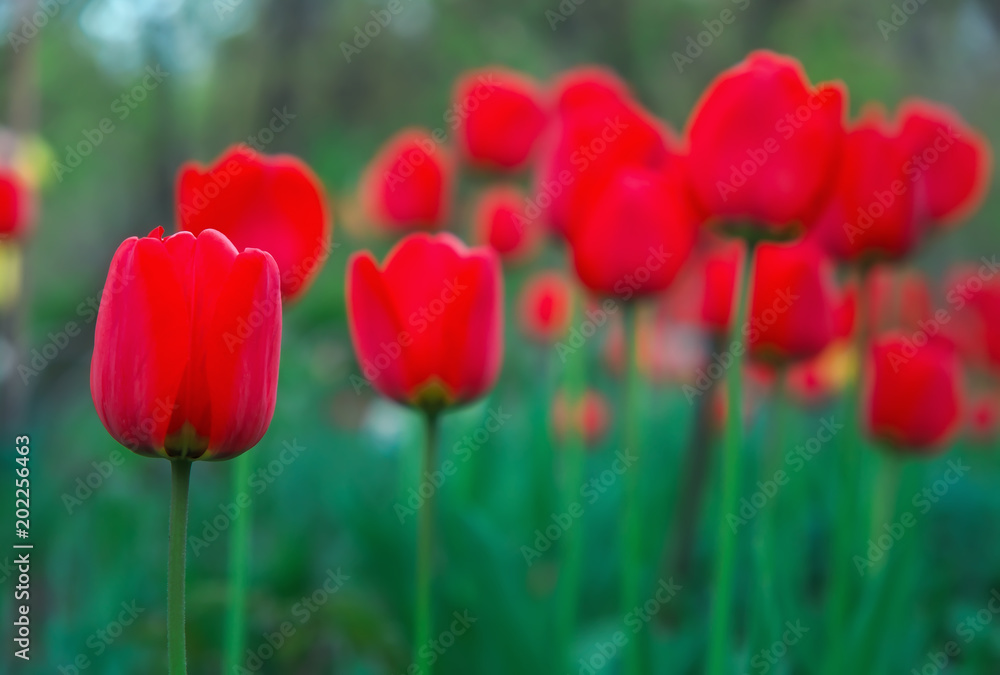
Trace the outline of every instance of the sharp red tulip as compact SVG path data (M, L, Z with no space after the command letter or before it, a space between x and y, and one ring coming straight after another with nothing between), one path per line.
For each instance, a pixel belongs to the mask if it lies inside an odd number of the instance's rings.
M961 421L962 393L959 363L954 349L944 341L932 340L919 345L897 333L889 333L874 341L871 348L864 411L867 427L873 436L894 449L929 454L942 447Z
M211 460L230 459L255 445L265 433L274 412L278 374L281 330L281 299L278 267L269 253L251 248L239 253L222 233L206 229L197 236L185 231L163 239L161 227L147 237L126 239L114 254L97 318L94 353L91 368L91 393L101 421L114 438L137 453L149 456Z
M399 132L386 142L369 165L362 179L361 192L362 203L368 218L376 224L391 230L440 229L449 218L453 179L453 161L448 150L432 132L417 127Z
M353 255L349 265L347 283L348 314L352 339L365 378L384 396L431 412L472 401L487 392L497 379L502 356L502 286L499 264L493 251L483 248L469 250L451 234L432 236L422 233L406 237L390 252L381 268L368 251Z
M305 292L321 269L330 251L331 221L322 184L309 168L297 158L288 155L266 156L243 146L233 146L208 167L193 162L184 165L179 172L177 194L179 229L197 234L213 228L225 234L238 249L258 248L271 254L278 266L281 277L282 295L287 299L295 299Z
M461 150L470 163L487 168L503 170L514 170L523 167L531 157L537 141L547 124L548 117L540 88L534 81L518 73L501 68L488 68L469 72L457 81L454 92L453 112Z
M772 230L810 222L829 192L837 167L843 135L843 114L846 103L846 89L834 82L812 87L800 63L792 58L765 51L752 52L744 61L714 79L691 115L687 133L694 191L705 210L720 218Z
M959 221L978 208L985 194L992 168L992 158L988 141L964 122L960 116L948 108L918 99L910 99L903 103L899 112L902 140L907 152L906 172L909 177L920 185L922 198L918 203L920 217L932 224L947 224Z
M663 290L669 285L691 252L701 220L688 201L682 179L673 172L655 171L639 168L624 168L617 173L597 200L589 214L570 235L569 240L575 269L583 283L595 293L615 296L623 300Z

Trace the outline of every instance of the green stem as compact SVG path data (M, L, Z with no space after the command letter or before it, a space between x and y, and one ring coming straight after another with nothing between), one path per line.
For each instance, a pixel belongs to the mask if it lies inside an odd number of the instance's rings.
M229 569L229 604L227 609L225 659L225 673L235 672L239 666L239 661L244 649L245 639L247 582L250 552L251 517L248 505L235 517L230 534ZM244 453L234 459L233 478L233 504L239 506L243 489L247 485L250 475L250 464L249 453Z
M711 607L708 661L706 671L707 675L728 675L730 669L730 636L736 557L736 538L727 521L727 514L734 513L738 506L743 445L742 412L742 371L743 357L749 345L744 342L741 349L733 349L732 362L726 373L728 404L724 449L721 459L722 484L720 508L718 519L716 548L717 552ZM742 339L742 330L746 320L751 289L755 249L753 242L748 242L742 281L734 291L738 299L731 334L735 339Z
M185 563L188 498L191 462L184 459L171 461L172 481L168 553L168 621L167 630L169 669L170 675L186 675L185 616Z
M558 671L569 665L576 622L579 584L583 555L583 529L579 524L567 532L564 570L559 581L558 620L560 643L560 654L564 661ZM584 477L585 459L585 446L582 431L572 422L568 426L563 448L565 468L562 485L564 508L568 509L575 500ZM569 411L581 403L586 387L586 344L569 356L567 362L565 398ZM585 294L578 291L574 300L574 316L573 325L580 325L584 318Z
M837 464L835 473L836 509L834 536L830 561L830 581L826 600L827 616L827 650L824 673L839 675L845 658L845 644L849 598L852 594L851 574L857 574L851 561L853 544L859 540L857 536L860 518L858 503L861 493L861 463L866 441L863 423L859 421L860 409L861 378L866 355L866 332L867 306L865 301L867 289L867 273L863 273L859 280L853 341L857 368L844 400L845 415L849 431L837 446Z
M416 573L415 631L413 647L413 663L417 665L417 675L431 675L431 652L423 647L431 642L431 622L432 558L434 543L435 496L432 494L425 502L420 510L418 521ZM438 416L434 413L428 413L426 417L426 441L423 450L418 482L433 469L435 463L438 425Z
M630 454L636 458L634 465L629 467L624 477L624 519L623 546L624 562L622 571L621 612L623 617L633 612L640 603L640 591L642 559L640 474L639 461L641 457L638 408L640 400L638 389L640 385L637 352L637 308L634 301L624 304L624 335L626 376L623 403L624 416L623 425L623 452ZM642 635L636 635L625 645L625 675L639 675L644 672L643 663Z

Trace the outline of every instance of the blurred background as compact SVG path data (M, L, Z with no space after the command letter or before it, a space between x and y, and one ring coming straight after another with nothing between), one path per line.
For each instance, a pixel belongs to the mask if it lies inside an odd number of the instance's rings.
M254 495L247 647L265 658L246 672L396 675L409 668L414 522L393 508L410 498L422 439L420 417L351 384L359 373L347 331L343 285L347 256L362 247L384 254L394 240L365 226L355 192L363 169L385 139L406 125L448 130L452 82L464 69L501 64L546 81L563 69L585 63L606 64L628 81L645 106L679 132L705 84L752 49L769 48L800 58L814 82L841 78L849 88L852 114L870 100L893 108L905 96L918 95L949 104L1000 148L1000 3L971 0L898 3L864 0L507 0L401 0L402 10L367 41L357 36L385 2L302 0L2 0L0 21L0 124L20 139L20 158L40 187L40 219L24 254L21 299L7 316L0 360L6 436L31 435L34 658L16 664L8 647L0 655L0 672L132 674L164 671L168 464L132 455L110 439L94 412L88 384L96 308L112 254L123 239L173 225L175 174L185 160L211 161L230 145L255 139L266 153L296 153L316 171L333 199L335 248L309 295L286 311L277 412L265 439L251 452L260 481ZM556 637L550 610L559 570L558 541L529 566L522 551L560 508L557 497L532 483L532 457L555 440L547 399L562 377L554 348L526 342L516 322L518 289L533 271L562 266L563 254L554 243L533 260L506 273L507 345L501 382L489 399L445 417L440 456L455 457L463 445L474 450L438 496L441 543L435 611L439 630L466 611L476 622L438 658L435 673L550 673ZM921 561L914 584L876 624L880 649L868 672L919 673L968 617L982 616L1000 579L1000 470L995 441L975 444L962 434L951 454L923 465L931 482L958 456L974 468L922 517L929 535L908 553ZM657 673L695 673L703 652L716 514L698 509L682 578L664 555L679 507L694 414L676 377L654 379L644 390L646 547L683 588L650 624ZM206 544L188 555L188 640L191 673L220 672L228 545L211 524L231 500L228 465L194 466L188 531ZM613 482L576 523L584 548L574 653L585 658L623 622L617 606L619 485ZM777 575L815 575L831 495L818 462L782 508L799 516L776 535ZM970 222L925 246L912 264L936 283L952 264L999 252L998 201L991 195ZM607 326L587 345L588 381L603 398L607 415L589 443L586 476L600 476L619 451L620 383L605 349L614 332ZM943 672L991 673L1000 671L1000 622L983 622ZM818 627L775 663L759 661L745 672L814 672L823 649ZM784 433L790 444L813 436L828 407L791 410ZM450 228L470 240L470 197L488 178L464 176ZM686 62L676 57L727 8L736 19ZM805 594L795 602L803 626L818 626L821 598ZM11 617L14 574L0 566L0 610ZM0 523L13 528L11 481L4 477ZM260 649L285 620L296 628L277 650ZM763 418L750 415L750 446L764 442ZM498 410L510 418L483 434L484 424ZM92 153L73 159L72 147L88 138ZM339 579L334 593L319 592L330 577ZM13 476L13 455L5 450L3 465Z

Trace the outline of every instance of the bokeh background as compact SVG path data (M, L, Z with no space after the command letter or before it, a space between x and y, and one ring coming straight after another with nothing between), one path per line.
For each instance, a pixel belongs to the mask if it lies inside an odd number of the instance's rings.
M309 295L286 311L278 408L270 430L252 455L262 488L254 494L248 647L256 650L283 621L294 621L296 632L255 673L396 674L409 667L414 518L401 522L394 508L414 484L422 431L419 417L350 384L359 373L347 332L344 296L345 259L360 247L385 253L393 238L371 231L360 214L355 190L364 166L387 136L409 124L449 130L452 81L465 69L499 63L546 81L565 68L589 62L608 65L630 82L641 102L679 131L708 81L758 47L799 57L814 82L840 78L849 86L852 114L867 100L893 106L913 94L948 103L1000 148L1000 3L970 0L920 2L897 31L884 28L898 3L864 0L575 0L402 0L403 11L348 60L342 48L385 2L305 0L73 0L44 3L3 0L0 20L0 124L32 141L32 166L43 181L41 218L26 250L20 307L7 317L0 359L6 436L31 434L34 659L15 663L8 644L0 654L0 672L66 673L80 654L91 664L78 672L113 675L164 671L168 465L125 452L106 434L95 413L88 388L96 300L119 242L174 223L174 173L188 158L206 162L270 124L277 110L290 119L263 150L294 153L311 164L335 205L334 250ZM488 400L445 417L440 450L446 458L496 410L509 415L440 491L436 614L441 628L453 612L469 612L477 621L434 665L440 673L551 673L556 637L551 616L560 542L529 567L521 551L560 505L537 481L532 457L552 440L547 401L563 373L554 349L528 345L514 322L517 289L531 271L563 265L562 251L554 244L529 264L506 273L508 314L506 360L499 385ZM869 627L879 637L867 673L909 673L956 636L956 626L985 607L1000 581L1000 472L995 445L971 444L962 437L946 457L922 464L928 485L957 457L973 469L921 519L927 535L907 551L909 582ZM804 581L790 621L814 627L780 662L745 672L814 673L822 657L821 594L808 592L828 536L832 458L821 453L782 506L792 516L775 537L775 574ZM666 559L696 413L676 381L662 380L643 390L645 540L649 560ZM697 514L682 590L649 626L657 673L694 673L704 652L715 518L709 498ZM575 652L584 657L620 625L618 590L620 489L616 483L576 523L585 548ZM228 545L207 535L205 548L188 555L188 641L192 674L220 672ZM924 247L911 264L938 280L951 264L999 252L998 203L992 194L969 223ZM610 403L609 429L589 449L587 476L599 475L619 451L620 383L604 357L607 329L586 345L590 382ZM227 464L194 466L189 529L197 537L232 499ZM1000 670L1000 621L986 622L945 673L992 673ZM57 175L52 165L109 116L115 127L73 171ZM737 18L681 69L674 56L726 8ZM785 417L788 443L809 439L829 409L793 408ZM489 177L465 175L450 228L469 238L469 198ZM347 581L301 623L302 602L339 571ZM2 524L13 528L13 456L5 439ZM169 72L121 117L121 105L149 68ZM22 43L22 11L49 6L51 17ZM766 443L766 413L750 417L749 453ZM0 610L11 616L13 574L0 568ZM749 574L739 580L741 613L754 612L749 592L758 581ZM123 603L143 608L134 622L116 630ZM51 342L58 352L36 369L30 359ZM740 537L741 560L750 554L749 535Z

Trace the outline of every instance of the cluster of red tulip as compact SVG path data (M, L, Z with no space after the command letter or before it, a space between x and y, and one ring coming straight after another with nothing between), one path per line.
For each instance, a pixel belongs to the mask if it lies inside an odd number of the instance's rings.
M409 128L387 142L361 177L360 198L367 220L404 237L381 264L367 251L353 256L346 274L350 332L363 374L381 394L425 413L431 429L440 412L484 396L496 382L503 358L503 289L500 260L513 265L535 256L548 230L563 239L575 274L605 315L629 314L639 298L662 298L656 318L621 334L626 366L681 377L688 398L706 394L723 375L729 383L729 429L736 454L726 454L726 470L738 471L741 360L744 352L809 397L826 396L852 381L851 364L863 363L864 418L871 436L900 451L940 448L963 416L960 363L990 363L1000 371L1000 279L992 265L958 271L946 290L947 308L934 311L929 300L917 311L905 293L930 294L882 271L881 263L905 260L924 240L960 222L978 206L990 175L990 153L984 140L951 110L921 101L906 101L891 120L875 105L847 123L847 91L841 83L811 85L798 61L758 51L711 82L680 136L644 108L617 76L598 67L569 70L547 87L499 67L468 73L454 87L454 135ZM178 233L125 240L112 260L96 330L91 389L102 422L116 439L141 454L165 456L186 471L190 460L232 458L259 442L274 412L281 332L281 302L305 293L328 254L331 225L323 189L307 167L291 157L267 157L236 147L208 168L185 166L178 181ZM575 314L586 317L566 276L550 269L525 283L518 302L523 332L535 342L559 347ZM558 439L574 431L593 441L607 427L608 407L598 394L557 396L553 413ZM478 192L473 209L455 209L460 166L509 179ZM712 354L670 340L687 323L714 337ZM989 434L998 414L988 394L979 393L974 416L977 434ZM474 215L470 236L483 246L469 249L452 233L435 234L467 212ZM429 636L425 595L418 602L416 646ZM429 586L429 547L422 542L418 563L419 589ZM722 539L719 597L725 597L727 543ZM0 181L0 229L8 208ZM522 178L529 167L535 176L529 189ZM430 530L421 519L421 542Z

